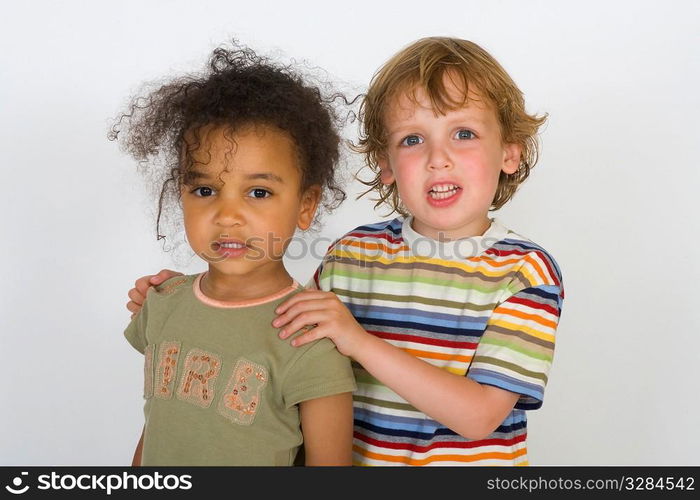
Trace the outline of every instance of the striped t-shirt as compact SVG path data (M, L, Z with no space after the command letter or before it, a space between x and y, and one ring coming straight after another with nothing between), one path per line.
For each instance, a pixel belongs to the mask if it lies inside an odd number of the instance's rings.
M368 332L435 366L454 374L520 394L514 409L494 432L484 440L470 440L459 435L415 408L372 376L357 363L353 363L358 388L354 395L354 419L353 460L356 465L527 465L525 410L540 408L552 360L556 329L564 295L560 270L552 257L538 245L506 229L494 220L483 236L443 243L424 237L410 227L410 218L393 220L359 227L343 236L332 245L314 277L315 287L334 292Z

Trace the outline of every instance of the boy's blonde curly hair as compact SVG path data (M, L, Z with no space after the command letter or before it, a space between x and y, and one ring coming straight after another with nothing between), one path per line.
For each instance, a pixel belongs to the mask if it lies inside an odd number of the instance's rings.
M514 143L522 147L519 169L511 175L501 172L498 187L490 209L497 210L512 198L518 187L527 177L537 161L539 145L536 134L540 126L545 122L547 115L538 116L526 114L523 94L501 65L488 53L475 43L462 39L442 37L427 37L419 40L404 48L385 63L373 77L360 109L362 128L355 150L365 155L365 165L375 174L373 179L361 182L370 188L359 196L375 191L379 196L375 208L387 203L396 212L405 216L409 214L401 202L395 182L389 185L382 184L378 160L385 153L387 146L385 119L387 109L394 99L404 92L415 101L415 90L422 87L429 97L434 110L443 113L466 105L470 87L481 97L486 99L495 109L500 126L503 144ZM444 83L446 72L453 81L464 88L462 99L458 101L450 98Z

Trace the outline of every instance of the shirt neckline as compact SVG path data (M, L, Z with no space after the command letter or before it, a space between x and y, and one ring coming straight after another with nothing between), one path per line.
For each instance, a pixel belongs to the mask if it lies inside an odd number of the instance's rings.
M402 238L409 248L411 254L423 258L432 258L444 260L462 260L480 255L507 236L508 230L495 219L490 219L490 225L483 235L448 241L441 241L422 235L414 230L411 225L414 216L409 216L404 218L402 225Z
M205 295L201 290L201 280L208 273L204 272L197 276L193 283L193 293L198 300L206 305L213 307L226 309L252 307L272 302L300 288L300 285L296 280L290 285L272 294L258 298L240 301L223 301L211 298Z

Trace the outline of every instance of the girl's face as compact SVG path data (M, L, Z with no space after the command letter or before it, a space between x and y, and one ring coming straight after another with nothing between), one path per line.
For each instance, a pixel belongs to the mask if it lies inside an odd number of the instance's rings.
M307 229L311 224L319 198L320 189L312 188L301 194L301 174L295 145L289 135L279 129L262 125L255 125L233 132L223 128L206 128L202 131L200 146L193 154L193 171L181 188L181 196L186 234L190 245L197 254L209 263L210 278L230 278L255 288L265 283L279 281L280 274L287 276L282 263L282 256L297 227Z

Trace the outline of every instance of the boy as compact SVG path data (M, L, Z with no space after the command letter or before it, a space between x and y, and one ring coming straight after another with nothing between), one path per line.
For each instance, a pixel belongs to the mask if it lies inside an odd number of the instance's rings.
M360 465L527 465L525 410L540 408L553 354L555 332L564 296L560 272L553 258L540 247L489 219L488 211L505 205L528 175L537 158L536 132L545 119L526 114L521 92L500 65L478 45L464 40L437 37L418 40L395 55L375 75L362 105L363 135L358 144L375 176L369 187L402 216L391 221L358 227L332 245L314 277L315 286L280 305L273 326L281 328L280 338L309 325L314 327L292 342L296 347L321 337L331 337L340 352L352 358L358 389L354 394L354 463ZM148 278L142 278L130 293L129 310L136 310Z

